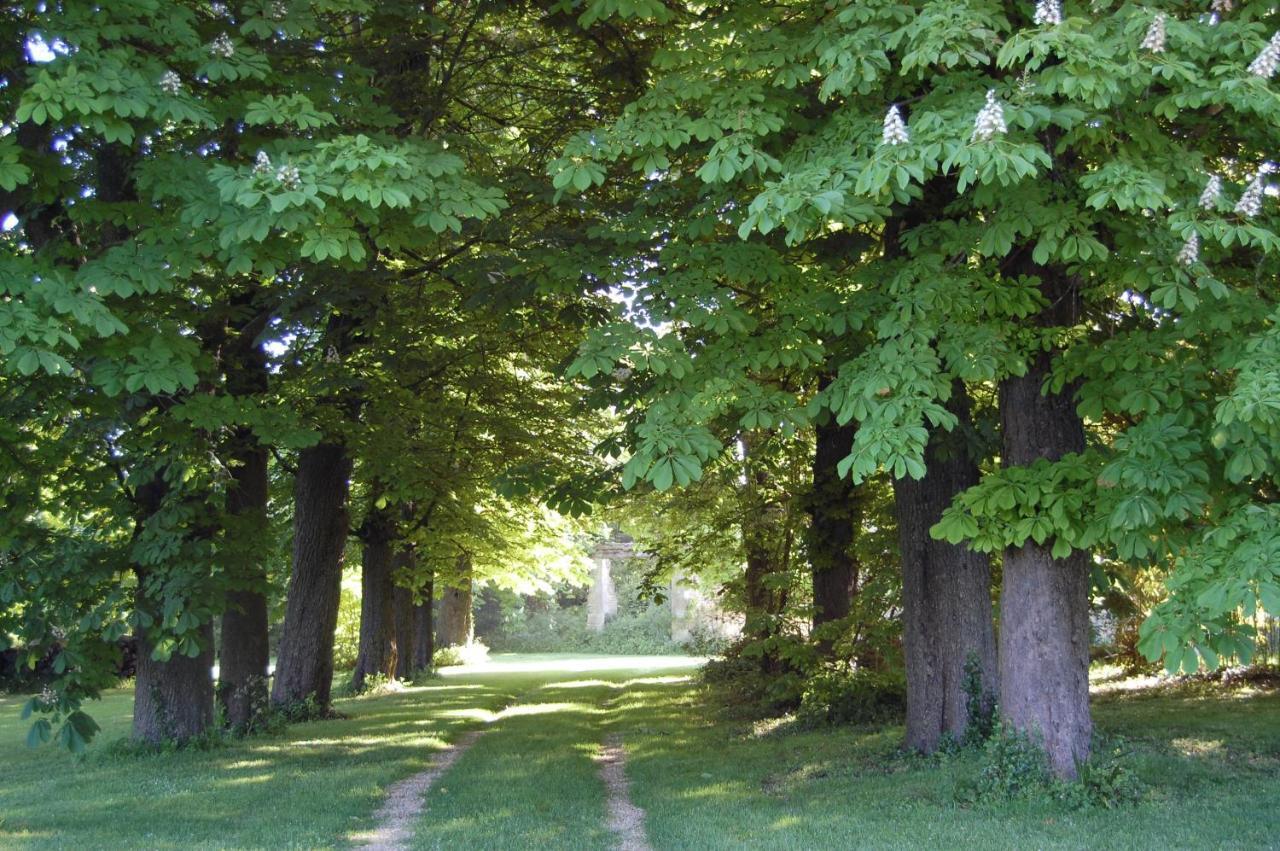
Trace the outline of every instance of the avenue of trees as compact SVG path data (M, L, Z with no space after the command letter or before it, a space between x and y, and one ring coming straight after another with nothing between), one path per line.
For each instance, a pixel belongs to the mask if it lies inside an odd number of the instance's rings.
M1280 14L1269 2L976 0L797 2L258 0L21 1L0 12L0 197L5 218L0 266L0 648L50 672L29 737L80 749L95 730L89 700L116 681L123 638L137 640L134 737L149 742L198 738L216 723L250 731L264 712L327 713L344 554L358 551L363 596L356 678L409 676L431 665L434 635L465 642L476 580L514 586L548 581L547 548L608 516L626 515L655 559L655 582L674 571L714 578L746 621L739 653L770 683L839 663L905 672L907 745L928 752L969 727L975 677L985 706L1042 743L1056 773L1069 777L1089 754L1090 614L1099 600L1140 600L1139 652L1182 672L1250 658L1258 617L1280 615L1280 216L1269 176L1280 145Z

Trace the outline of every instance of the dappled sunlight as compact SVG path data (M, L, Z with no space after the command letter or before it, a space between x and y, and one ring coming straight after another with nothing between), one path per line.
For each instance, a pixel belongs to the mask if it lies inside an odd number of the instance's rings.
M1204 757L1221 756L1226 750L1223 740L1207 740L1192 738L1175 738L1170 741L1171 747L1183 756L1194 757Z
M277 779L274 773L261 774L229 778L219 781L219 785L226 786L248 785L268 782Z
M478 721L484 723L491 723L498 717L497 713L490 710L476 707L477 708L469 708L450 710L445 710L435 713L437 717L442 718Z
M545 684L540 688L543 690L551 690L601 687L612 688L620 686L617 682L598 679L583 679L581 680L558 681Z
M259 759L251 759L239 760L231 763L226 766L226 770L234 771L267 767L272 764L270 760L258 758Z
M590 714L594 709L579 703L539 703L537 704L522 704L514 705L503 710L497 714L496 719L536 715L572 712L581 714L583 713Z
M533 658L511 654L497 654L482 662L439 669L443 677L461 677L491 674L514 673L582 673L598 671L686 669L701 666L708 660L704 657L668 656L562 656L546 654Z

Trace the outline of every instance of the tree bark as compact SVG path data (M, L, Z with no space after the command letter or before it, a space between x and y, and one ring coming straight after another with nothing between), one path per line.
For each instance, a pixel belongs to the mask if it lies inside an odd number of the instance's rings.
M401 584L394 587L393 598L394 626L394 640L397 650L397 661L395 674L398 679L405 680L411 679L414 673L413 654L414 620L412 592Z
M371 511L362 530L362 590L359 646L352 684L356 692L364 689L366 677L381 676L390 679L396 675L397 655L393 625L393 558L392 549L393 531L388 511Z
M440 620L436 644L441 647L470 645L473 635L472 606L472 571L469 556L462 555L458 559L459 577L448 584L441 595Z
M744 435L741 439L744 450L745 483L740 492L741 527L746 567L744 578L745 602L744 635L764 647L760 657L760 667L765 674L774 675L781 673L784 665L772 641L781 629L781 616L786 607L788 589L779 583L778 575L785 572L789 550L790 534L781 507L769 492L770 477L762 462L755 457L758 445L752 436Z
M1089 645L1089 554L1078 550L1059 560L1051 555L1051 541L1040 546L1030 539L1022 546L1004 552L999 657L1001 672L1000 706L1003 717L1016 728L1041 737L1054 772L1061 777L1075 777L1078 763L1087 760L1092 732L1088 688ZM1050 355L1041 354L1025 376L1005 379L999 388L1005 466L1027 465L1041 458L1052 460L1086 448L1083 427L1070 391L1046 395L1041 390L1050 373Z
M434 574L428 574L422 588L423 601L413 607L413 662L415 672L429 670L433 667L434 645L433 603L434 591Z
M173 653L166 662L153 659L155 644L145 628L139 628L132 735L135 740L153 743L184 742L202 734L213 724L213 637L211 621L196 627L201 651L194 657ZM139 487L136 496L139 513L135 535L140 534L145 524L162 506L167 490L162 477L158 475ZM141 564L134 568L138 579L134 605L139 611L155 613L155 601L147 594L148 572Z
M333 646L340 595L342 557L349 526L347 503L351 462L342 446L325 442L301 452L295 486L295 507L292 572L287 593L285 618L271 700L278 704L289 704L313 698L322 712L330 706L333 669Z
M233 729L242 729L252 724L256 716L267 705L269 656L267 599L263 590L266 583L266 565L257 550L266 531L269 489L267 452L246 429L236 435L232 456L234 481L227 497L227 512L231 519L231 531L241 538L228 570L232 584L226 595L224 612L221 618L221 638L218 693L227 725Z
M1004 551L999 658L1001 669L1000 709L1005 720L1017 729L1041 738L1053 770L1059 777L1075 777L1078 764L1088 759L1092 731L1088 693L1089 583L1089 557L1085 551L1073 551L1064 558L1053 558L1051 540L1039 545L1029 538L1022 546ZM1075 407L1075 388L1070 386L1057 393L1043 392L1052 370L1053 352L1038 352L1024 376L1007 378L1000 383L999 394L1004 466L1027 466L1041 459L1054 460L1085 449L1084 427ZM1040 266L1026 259L1027 247L1012 259L1016 273L1038 276L1045 307L1035 320L1043 328L1078 325L1083 307L1079 284L1059 269Z
M154 646L143 630L139 630L132 737L136 740L151 743L184 742L203 734L213 723L214 692L212 675L213 653L213 624L209 621L197 629L202 649L196 657L188 657L174 652L166 662L152 659Z
M823 625L846 618L850 613L859 578L859 563L853 551L854 537L862 519L855 486L850 479L838 475L837 465L851 450L855 434L854 425L840 426L832 419L816 427L816 442L812 470L812 489L808 502L811 521L808 533L808 552L812 571L813 613L813 628L821 656L833 656L835 635L824 634Z
M245 730L268 704L270 653L267 597L267 566L263 551L268 525L269 492L268 453L249 428L239 428L228 444L228 459L233 479L226 498L226 510L229 520L229 560L226 570L229 580L221 622L218 695L228 727ZM254 397L269 390L265 353L257 339L268 320L264 312L238 329L220 357L225 369L227 393L237 397ZM252 307L252 295L246 292L239 306Z
M980 474L964 435L970 424L969 399L958 382L948 409L960 419L955 431L934 430L925 451L926 475L920 481L906 477L893 481L902 566L904 647L907 682L906 746L926 753L935 751L944 732L961 739L969 725L968 698L965 688L965 665L972 656L979 663L984 701L989 709L998 690L996 642L992 619L990 562L987 556L931 537L930 530L958 493L978 483Z

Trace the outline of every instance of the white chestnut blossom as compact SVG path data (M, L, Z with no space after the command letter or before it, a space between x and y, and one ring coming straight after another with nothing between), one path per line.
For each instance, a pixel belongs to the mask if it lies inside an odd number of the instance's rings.
M216 1L210 3L210 10L213 15L220 17L225 17L228 13L228 8L225 3Z
M1037 0L1033 20L1036 25L1056 25L1062 23L1062 9L1060 0Z
M277 181L289 190L296 189L300 183L300 173L297 167L291 164L284 164L277 169L275 177Z
M1225 15L1231 11L1233 7L1233 0L1212 0L1210 7L1211 11L1216 15Z
M1222 178L1215 174L1210 176L1199 198L1198 205L1201 209L1212 211L1216 208L1221 195L1222 185Z
M1272 36L1267 45L1248 67L1249 73L1267 79L1273 76L1280 65L1280 30Z
M1153 20L1146 33L1140 45L1140 49L1147 50L1153 53L1161 53L1165 51L1166 43L1166 30L1167 16L1163 13L1158 13Z
M987 91L985 104L976 117L971 141L991 141L995 136L1005 134L1007 129L1002 106L997 97L994 89Z
M883 122L882 145L892 145L907 144L910 140L908 130L897 105L893 105L887 112Z
M1255 175L1234 208L1235 213L1248 217L1255 217L1261 212L1264 189L1264 178L1265 170L1260 169Z
M1200 240L1197 232L1193 231L1188 237L1176 257L1177 262L1188 267L1195 265L1199 260Z
M269 157L264 151L259 151L256 156L255 160L255 164L252 171L254 175L261 176L272 173L273 167Z
M159 79L157 84L159 89L166 94L173 96L181 95L182 89L182 81L180 76L172 70L167 70Z
M278 20L287 17L288 13L288 4L281 0L277 0L272 2L269 8L269 13L271 17Z
M226 33L222 33L210 43L209 48L211 55L222 58L231 58L235 53L235 46L231 39Z

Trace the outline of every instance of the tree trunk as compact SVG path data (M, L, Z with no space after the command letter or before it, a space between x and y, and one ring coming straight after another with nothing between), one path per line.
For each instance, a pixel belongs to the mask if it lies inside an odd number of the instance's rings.
M434 644L433 616L434 574L429 574L426 578L422 589L423 601L415 606L413 612L413 662L415 672L430 670L433 666Z
M248 427L238 428L224 447L233 480L226 496L226 540L224 548L224 568L228 584L221 621L217 694L227 726L234 730L247 730L268 704L270 651L268 629L266 542L268 538L269 483L267 450ZM259 339L271 315L255 303L253 289L245 289L230 298L228 315L210 317L217 322L202 335L225 375L225 392L233 398L258 398L269 389L267 358Z
M214 692L212 674L213 654L213 629L210 621L197 629L201 650L196 657L188 657L174 652L166 662L152 659L154 646L143 630L139 630L132 737L136 740L152 743L184 742L203 734L213 723Z
M441 647L470 645L473 635L472 608L472 574L469 556L459 556L459 577L448 584L441 595L440 620L436 644Z
M231 531L239 539L233 543L228 572L232 585L226 594L224 613L221 618L221 638L218 693L227 725L233 729L243 729L252 724L257 714L266 707L268 694L269 643L267 601L263 590L266 584L266 566L260 554L262 539L266 532L269 488L267 450L257 444L256 440L246 428L236 435L232 455L234 481L226 498Z
M812 469L812 490L808 502L811 523L808 534L808 550L812 573L813 601L813 628L821 655L832 657L836 635L821 627L826 624L846 618L850 613L859 578L859 565L852 548L861 519L855 484L849 479L839 476L836 466L851 450L855 432L854 425L839 426L833 419L816 427L816 443Z
M135 740L153 743L183 742L203 734L213 723L214 692L212 675L213 649L212 622L207 622L196 628L200 649L195 658L173 653L166 662L153 659L155 644L144 627L137 630L137 657L132 735ZM162 476L159 474L139 487L136 494L138 514L134 536L141 533L148 520L161 508L168 491ZM138 579L134 606L141 612L149 612L159 621L156 602L148 593L147 569L139 565L134 568Z
M333 669L333 646L340 595L342 557L349 526L347 502L351 464L342 445L322 444L301 451L296 482L292 572L287 593L285 618L271 700L278 704L289 704L313 698L321 712L329 710Z
M406 681L412 678L414 671L412 646L414 633L412 592L402 585L396 585L393 594L394 628L395 644L397 648L397 662L395 674L397 678Z
M1000 707L1003 717L1016 728L1041 737L1054 772L1061 777L1075 777L1077 764L1088 759L1091 731L1088 684L1089 592L1089 560L1086 551L1073 551L1067 558L1053 559L1050 540L1040 546L1030 539L1022 546L1004 552L999 657L1001 672ZM1041 458L1053 460L1085 448L1084 432L1070 388L1059 394L1042 394L1042 387L1050 374L1051 356L1043 352L1024 376L1002 380L999 393L1005 466L1028 465Z
M364 689L366 677L381 676L390 679L396 675L397 655L393 627L393 560L392 547L393 531L388 512L384 511L371 511L362 531L362 592L359 646L352 684L356 692Z
M956 429L949 433L935 428L926 447L926 476L919 480L904 477L893 482L902 564L904 647L908 692L907 700L906 741L909 748L926 752L935 751L944 732L961 739L970 722L964 670L971 656L980 666L984 708L989 710L998 688L996 643L992 618L990 562L985 555L931 537L930 530L957 494L978 482L980 474L964 435L970 426L969 399L958 383L948 408L960 419Z
M760 656L760 667L768 676L781 673L784 666L773 640L781 630L781 616L786 606L788 590L781 582L789 552L789 536L782 508L770 491L770 476L763 463L756 457L759 447L756 436L744 434L741 438L744 456L744 484L739 492L742 537L746 566L744 577L745 605L744 635L753 642L764 646ZM779 546L780 538L786 541Z

